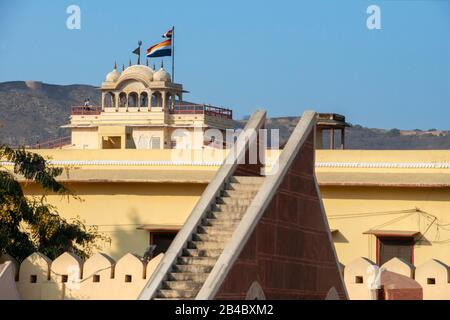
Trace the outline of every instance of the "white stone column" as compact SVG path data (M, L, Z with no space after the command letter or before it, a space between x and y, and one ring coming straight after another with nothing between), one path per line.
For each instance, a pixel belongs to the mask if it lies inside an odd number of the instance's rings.
M105 94L102 90L101 97L101 110L104 111L105 109L104 101L105 97Z
M166 93L164 90L161 95L162 97L162 109L164 112L166 105Z

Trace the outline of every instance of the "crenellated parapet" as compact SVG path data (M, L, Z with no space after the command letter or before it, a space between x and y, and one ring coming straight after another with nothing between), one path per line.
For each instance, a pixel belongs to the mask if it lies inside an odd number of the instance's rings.
M394 258L384 264L379 268L374 262L369 259L363 257L359 257L345 266L344 273L344 280L350 299L355 300L365 300L380 299L379 292L373 291L382 289L385 293L391 291L395 291L393 296L400 297L399 292L405 291L404 298L412 297L411 292L417 292L421 289L424 300L450 300L450 267L444 263L436 259L432 259L422 265L414 266L398 258Z
M19 264L11 257L5 254L0 257L0 262L5 263L10 260L16 273L15 284L22 300L65 300L98 299L112 300L119 299L136 299L146 282L162 258L163 253L146 262L139 256L129 253L116 261L104 253L96 253L85 261L73 253L65 252L53 261L41 253L36 252L29 256Z

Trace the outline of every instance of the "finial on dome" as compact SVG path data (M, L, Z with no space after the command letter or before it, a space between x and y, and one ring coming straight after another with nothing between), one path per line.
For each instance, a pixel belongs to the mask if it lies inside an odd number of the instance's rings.
M117 65L115 60L114 66L114 70L118 69L117 68Z
M146 60L146 66L148 67L149 66L149 62L147 58Z
M124 64L122 64L122 71L126 70L125 69Z
M161 68L164 68L163 60L161 60Z
M156 71L156 67L154 62L153 65L153 71Z
M129 68L131 65L131 59L129 57Z

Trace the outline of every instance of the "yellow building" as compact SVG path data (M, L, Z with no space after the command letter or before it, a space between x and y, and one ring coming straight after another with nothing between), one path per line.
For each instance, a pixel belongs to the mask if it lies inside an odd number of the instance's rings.
M394 240L391 245L404 247L401 257L417 266L433 258L450 264L450 233L448 213L450 206L450 151L385 151L363 150L316 150L316 174L339 259L345 265L361 255L381 264L388 260L389 240ZM159 233L170 239L182 225L207 185L219 167L227 151L219 149L212 149L195 153L184 150L75 150L55 149L37 151L42 154L50 157L55 164L69 167L69 174L60 176L78 196L82 197L82 201L62 199L58 196L49 195L49 200L66 217L80 216L88 225L96 225L112 239L112 243L105 246L104 251L116 258L127 252L134 252L142 254L151 241L151 234ZM41 192L31 183L24 187L29 195L37 195ZM279 153L271 150L267 156L269 161L273 161ZM174 154L185 161L172 161Z
M450 152L434 150L387 151L375 150L316 150L316 172L334 241L340 261L345 265L358 257L366 257L381 265L394 257L399 257L412 264L420 265L431 259L437 259L450 265Z
M70 124L62 126L71 130L71 144L65 148L78 149L170 149L174 148L193 149L200 149L214 141L214 137L224 133L225 129L232 127L232 110L205 105L189 103L182 100L184 91L181 84L173 83L169 74L162 67L157 72L146 65L130 65L120 73L116 69L115 65L113 72L108 73L101 87L101 96L102 106L92 106L86 105L72 108Z
M223 160L224 154L221 149L211 149L196 151L177 149L139 150L88 150L50 149L37 151L41 154L50 157L53 164L67 168L60 178L81 200L69 199L56 195L48 195L49 202L57 207L62 216L68 218L80 216L88 225L98 226L98 230L111 238L111 244L105 243L102 251L117 259L127 252L131 252L142 255L150 243L158 243L158 251L165 249L181 227L207 185L214 175ZM24 189L28 195L39 195L43 192L34 184L25 184Z
M64 126L71 129L71 143L59 149L33 150L49 158L52 164L67 168L60 178L82 201L49 194L48 199L65 218L81 217L87 225L97 226L98 230L111 238L111 243L104 244L102 250L116 260L130 252L142 255L151 244L157 244L156 254L165 252L199 203L204 192L214 180L230 150L223 148L225 130L232 127L232 113L228 109L183 102L183 85L171 83L169 74L162 68L158 71L142 65L133 65L119 73L115 68L102 84L102 107L88 106L73 107L70 124ZM330 144L331 150L322 150L322 135L328 130L334 143L334 130L341 130L341 149L345 148L345 117L332 114L322 114L316 119L315 172L338 259L345 266L350 266L346 285L354 292L364 292L350 297L368 297L368 292L354 287L362 284L366 275L358 273L372 263L368 259L396 271L406 267L405 274L414 277L414 266L424 265L419 271L421 285L434 285L435 276L429 276L430 259L440 260L443 264L432 264L432 268L447 268L450 261L450 219L447 213L450 207L450 151L333 150L334 144ZM265 173L269 172L283 150L266 150L264 154L266 161ZM23 182L26 195L38 196L43 193L35 184ZM435 296L435 291L430 290L427 297ZM257 125L263 128L263 119ZM298 136L298 143L305 143ZM314 133L308 138L314 141Z

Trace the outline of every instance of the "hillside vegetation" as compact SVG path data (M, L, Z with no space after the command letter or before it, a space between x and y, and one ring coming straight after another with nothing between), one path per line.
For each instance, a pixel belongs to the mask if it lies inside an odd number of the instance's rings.
M0 82L0 142L16 145L23 144L30 145L68 135L68 131L59 127L69 122L70 106L82 105L85 99L89 98L93 105L100 105L100 92L98 88L88 85L54 85L30 81ZM427 131L415 130L384 129L368 128L358 125L354 125L346 130L347 149L450 149L450 136L448 131L431 129ZM268 119L267 128L279 128L281 144L286 141L298 121L298 117L281 117ZM234 121L236 127L243 127L245 120ZM324 138L326 145L328 136Z

